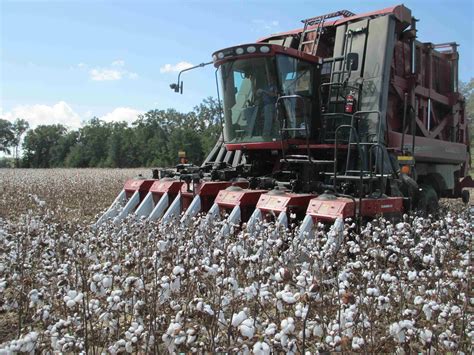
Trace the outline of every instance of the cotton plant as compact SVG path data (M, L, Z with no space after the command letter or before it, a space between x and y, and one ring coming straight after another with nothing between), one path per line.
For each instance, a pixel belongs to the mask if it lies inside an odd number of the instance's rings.
M317 223L310 235L303 239L298 238L297 227L286 230L272 222L261 221L251 235L245 226L233 226L227 235L220 234L224 221L203 223L203 216L195 217L186 229L173 222L167 225L131 217L118 224L105 224L97 228L89 226L95 216L85 212L73 214L74 208L51 196L61 193L65 175L61 172L58 177L46 175L37 185L37 191L22 191L21 187L33 182L27 175L18 182L7 180L10 191L18 197L18 215L0 219L0 310L13 317L12 336L0 345L0 352L80 352L141 353L174 352L197 353L217 351L263 354L277 353L358 352L467 352L474 339L474 319L469 310L474 304L470 291L472 232L469 211L461 206L447 205L439 217L404 216L399 222L379 217L367 223L358 231L353 220L340 221L332 228ZM71 195L97 202L96 196L86 192L94 185L105 187L104 179L118 185L122 181L110 173L90 171L91 179L79 174L70 181ZM96 174L111 174L99 178ZM9 204L16 203L7 196Z

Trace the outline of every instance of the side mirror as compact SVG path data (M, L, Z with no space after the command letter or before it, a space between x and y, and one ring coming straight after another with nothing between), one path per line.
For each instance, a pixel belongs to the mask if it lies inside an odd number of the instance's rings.
M347 54L346 62L347 68L345 68L349 71L354 71L358 69L359 57L358 53L357 53L352 52Z

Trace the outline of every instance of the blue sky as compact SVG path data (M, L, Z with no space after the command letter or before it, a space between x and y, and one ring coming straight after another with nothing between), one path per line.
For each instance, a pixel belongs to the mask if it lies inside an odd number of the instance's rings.
M211 53L218 49L242 43L253 42L264 35L300 27L301 19L341 9L347 9L357 13L379 9L397 4L393 1L237 1L105 1L96 0L12 1L0 0L0 114L10 120L20 115L31 120L33 124L59 122L75 128L81 121L96 116L109 120L132 119L137 113L156 108L175 108L181 111L188 111L208 96L215 96L214 68L209 67L185 74L185 95L177 95L169 89L169 84L177 79L176 65L183 62L195 64L211 60ZM419 21L419 39L423 41L439 42L456 41L460 44L460 76L465 82L474 76L473 64L474 58L473 40L474 34L474 1L423 1L404 1Z

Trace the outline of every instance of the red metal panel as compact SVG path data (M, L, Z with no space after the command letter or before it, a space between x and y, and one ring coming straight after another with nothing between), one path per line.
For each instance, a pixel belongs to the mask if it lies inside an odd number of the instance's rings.
M322 64L322 59L318 57L302 52L292 48L284 47L279 45L273 44L265 44L265 46L269 47L271 51L264 53L258 51L254 53L250 54L245 52L239 55L235 54L232 55L227 53L234 53L236 48L244 48L250 46L255 46L257 43L250 43L246 44L224 48L213 53L213 56L220 52L226 53L225 57L222 59L217 59L214 61L214 65L216 68L226 62L237 59L246 59L258 57L273 57L277 54L283 54L305 60L310 62ZM262 45L261 42L257 44Z
M355 208L354 201L350 199L346 198L339 198L332 200L326 200L315 198L310 201L308 206L307 213L312 216L314 221L333 221L339 217L344 219L350 217L354 217Z
M154 182L150 189L150 192L159 194L161 195L165 193L174 194L180 193L179 192L181 188L184 183L183 181L175 180L166 180L162 179Z
M233 185L233 183L228 181L212 181L210 182L196 183L194 184L190 182L189 187L187 183L183 183L181 187L181 194L184 196L193 196L198 195L202 197L205 196L216 196L220 190L226 189L228 187ZM236 186L247 187L249 183L245 182L240 182L236 184L235 182Z
M240 190L221 190L214 201L221 207L226 208L232 208L236 206L255 206L259 199L261 194L267 192L266 190L253 190L244 189Z
M307 206L310 200L315 197L315 195L305 194L301 194L287 193L279 195L279 194L269 194L263 194L261 195L256 207L261 210L265 212L288 212L292 208L303 208Z
M243 143L237 143L225 144L225 146L228 151L241 150L282 150L282 145L281 141L275 141L273 142L265 142ZM305 140L284 140L284 148L287 149L289 144L301 145L305 144Z
M248 187L248 182L240 182L218 181L210 181L206 182L193 184L193 183L188 184L184 183L181 185L182 205L182 211L185 211L189 206L191 202L197 194L201 197L201 211L204 212L208 211L214 202L214 198L215 199L219 192L231 186L236 186L244 188Z
M468 158L467 148L465 144L446 141L424 137L416 136L415 141L415 159L418 161L428 161L440 163L463 164ZM389 148L399 149L400 147L402 134L394 131L388 132L389 140ZM411 151L412 136L407 134L405 137L405 147L409 147Z
M156 204L164 193L168 193L171 202L179 192L184 182L178 180L160 179L162 180L155 181L151 187L149 192L152 192L153 199Z
M315 221L333 221L338 217L343 219L355 216L355 207L356 205L352 199L339 197L333 200L328 200L316 198L311 200L307 210L307 214L311 215ZM374 199L366 198L362 199L361 216L364 217L373 217L390 214L401 213L404 211L402 197L387 197L385 198ZM357 206L359 201L356 200Z
M398 5L392 7L365 13L337 20L331 21L327 21L324 23L324 27L336 26L350 21L353 22L360 19L377 16L387 15L392 14L401 22L409 26L411 19L411 11L403 5ZM293 30L275 34L258 39L257 42L260 43L276 37L288 36L300 34L303 30L302 28ZM317 26L312 26L310 28L314 28Z
M381 215L391 214L396 213L402 213L404 209L403 206L403 197L386 197L388 198L374 199L363 199L362 204L361 215L364 217L373 217Z
M145 197L151 187L156 180L140 179L128 179L125 184L124 189L126 193L126 197L129 198L133 195L134 192L139 191L141 200Z

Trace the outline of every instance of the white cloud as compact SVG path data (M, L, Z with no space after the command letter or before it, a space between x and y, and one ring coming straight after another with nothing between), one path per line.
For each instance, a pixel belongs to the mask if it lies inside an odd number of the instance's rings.
M128 78L131 79L136 79L138 78L138 74L133 72L128 72L130 73L126 73L128 74Z
M123 67L125 64L124 60L116 60L112 62L111 65L114 66L119 67Z
M30 128L33 128L39 125L62 124L67 127L72 128L77 128L81 126L81 118L65 101L59 101L59 102L51 106L39 104L35 105L23 105L14 107L11 111L3 113L2 117L10 121L13 121L17 118L21 118L26 120L30 123Z
M17 106L7 112L3 112L0 106L0 117L12 122L17 118L28 120L31 129L41 125L61 124L71 129L81 128L82 124L94 116L98 116L102 120L109 122L126 121L124 122L131 123L136 120L138 115L144 112L128 107L118 107L107 113L102 116L92 111L88 111L82 115L76 113L70 105L63 101L60 101L52 106L39 104L35 105L25 105Z
M170 64L165 64L162 68L161 66L160 71L161 73L178 72L182 70L187 69L195 65L185 61L182 61L174 65Z
M111 112L104 115L99 118L107 122L111 122L124 121L128 123L131 123L136 120L138 115L143 113L142 111L136 110L132 108L126 107L118 107Z
M111 69L101 68L96 68L98 69L94 69L90 70L90 78L95 81L103 81L118 80L122 79L122 77L123 73L120 71Z
M109 66L103 67L94 67L88 70L89 74L91 80L96 81L111 81L120 80L124 78L133 79L138 79L138 74L125 69L125 61L120 59L119 59L112 62ZM80 63L76 66L80 69L83 70L88 68L87 64Z
M279 22L280 21L274 20L253 19L255 20L252 20L252 30L255 32L271 32L267 34L278 32L280 31Z

